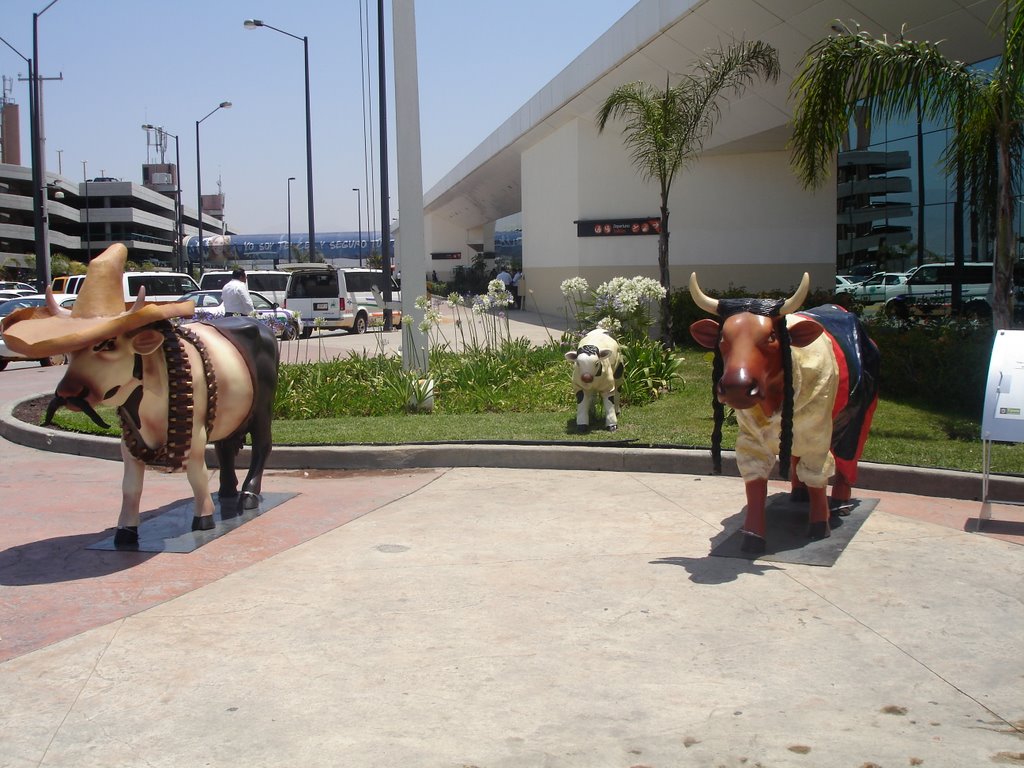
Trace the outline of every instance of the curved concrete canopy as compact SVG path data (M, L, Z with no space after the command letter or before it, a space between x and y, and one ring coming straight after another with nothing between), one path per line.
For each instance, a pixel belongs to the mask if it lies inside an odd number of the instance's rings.
M789 89L803 55L814 42L829 34L835 21L856 22L867 31L897 36L904 24L908 38L939 42L946 56L971 63L997 55L1000 47L987 26L998 5L997 0L708 0L642 0L497 129L424 195L425 212L466 231L521 211L521 153L575 118L593 120L601 102L616 85L639 80L655 83L690 66L705 49L735 39L762 39L779 50L782 72L778 84L752 86L742 98L733 100L704 151L722 153L781 150L789 139Z

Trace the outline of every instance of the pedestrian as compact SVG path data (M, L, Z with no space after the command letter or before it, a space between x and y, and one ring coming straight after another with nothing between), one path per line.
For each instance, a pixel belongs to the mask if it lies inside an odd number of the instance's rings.
M506 267L502 266L495 278L501 280L504 285L506 290L509 290L511 285L512 279L512 275L508 272Z
M222 290L222 302L226 316L245 316L253 314L254 306L248 289L246 273L243 268L237 268L232 271L231 280L225 284Z
M520 293L520 281L524 278L521 269L517 269L511 280L511 291L513 299L513 305L514 309L521 310L522 308L523 298Z

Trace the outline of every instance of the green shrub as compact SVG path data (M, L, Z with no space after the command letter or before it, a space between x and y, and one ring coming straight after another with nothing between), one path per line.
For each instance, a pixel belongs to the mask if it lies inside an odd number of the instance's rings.
M989 364L994 336L991 326L975 321L947 320L939 322L900 322L879 317L867 321L868 331L879 348L881 356L880 392L884 398L900 400L957 414L976 416L982 412Z

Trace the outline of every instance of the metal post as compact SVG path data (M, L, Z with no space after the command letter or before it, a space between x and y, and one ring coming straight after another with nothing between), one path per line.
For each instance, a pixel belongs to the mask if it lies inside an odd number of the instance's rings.
M390 224L388 172L387 111L384 11L384 0L378 0L378 102L380 114L379 118L381 221L381 244L383 295L385 301L384 318L384 331L391 331L393 326L390 304L392 298L391 281Z
M358 251L359 267L363 267L362 242L361 215L361 207L360 188L353 188L352 191L356 192L357 202L358 230Z
M290 186L291 182L295 180L295 177L289 177L287 180L287 215L288 237L288 262L292 262L292 237L291 214L291 201Z
M83 170L84 192L85 221L86 223L86 239L87 247L86 251L87 259L86 264L91 260L91 238L90 215L88 184L87 171L87 161L82 161Z
M198 244L199 266L199 277L201 278L204 266L203 259L203 223L201 181L200 125L204 121L217 111L223 108L229 108L233 105L228 101L224 101L202 118L196 121L196 154L197 176L197 200L198 222Z

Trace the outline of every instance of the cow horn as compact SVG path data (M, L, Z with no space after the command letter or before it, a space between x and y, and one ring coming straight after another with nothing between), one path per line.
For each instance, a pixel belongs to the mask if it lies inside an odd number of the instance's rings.
M47 286L45 291L46 299L46 305L51 314L58 317L63 316L67 317L71 315L71 311L60 306L53 295L51 286Z
M132 313L142 309L145 305L145 286L140 286L136 301L135 302L129 312Z
M805 272L795 293L785 301L779 312L779 316L791 313L799 309L805 300L809 291L809 274Z
M711 314L718 315L718 300L712 298L703 293L699 286L697 281L696 272L692 272L689 281L689 289L692 297L696 305L700 308Z

